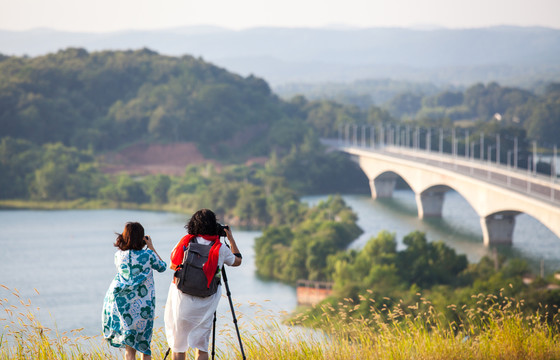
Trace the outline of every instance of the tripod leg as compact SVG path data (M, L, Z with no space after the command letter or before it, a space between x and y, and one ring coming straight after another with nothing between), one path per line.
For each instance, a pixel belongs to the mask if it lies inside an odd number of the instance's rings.
M216 312L214 312L213 321L212 341L212 360L214 360L215 356L215 349L216 331Z
M242 356L242 359L246 359L240 334L235 313L234 306L232 301L231 294L229 287L225 270L225 266L222 267L222 272L225 286L232 314L233 320L236 330Z

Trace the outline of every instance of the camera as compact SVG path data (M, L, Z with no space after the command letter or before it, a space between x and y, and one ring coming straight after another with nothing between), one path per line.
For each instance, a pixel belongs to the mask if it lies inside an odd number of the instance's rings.
M227 236L225 229L229 230L229 226L227 225L223 225L219 223L217 223L217 235L221 237L223 237Z

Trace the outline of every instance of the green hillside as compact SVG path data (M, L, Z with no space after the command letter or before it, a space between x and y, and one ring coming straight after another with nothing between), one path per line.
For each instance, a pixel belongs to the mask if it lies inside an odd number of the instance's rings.
M205 151L217 155L231 154L231 148L254 155L267 154L274 144L269 135L272 129L281 127L286 111L286 105L273 94L265 81L251 76L244 78L191 56L175 57L164 56L146 49L135 51L109 51L90 53L82 49L67 49L54 54L32 58L20 57L1 57L0 62L0 124L2 135L29 140L38 144L57 142L83 149L107 150L140 140L168 142L194 141Z

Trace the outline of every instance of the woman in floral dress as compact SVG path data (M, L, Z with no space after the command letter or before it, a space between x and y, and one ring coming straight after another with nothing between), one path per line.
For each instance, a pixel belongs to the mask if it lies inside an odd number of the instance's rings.
M117 268L117 274L113 280L105 296L102 316L103 332L105 338L114 347L125 347L125 360L134 359L137 351L142 353L142 360L151 360L151 342L155 309L155 293L153 277L153 270L164 272L167 266L154 249L151 238L144 235L144 228L138 222L128 222L125 226L123 233L119 234L114 245L119 248L115 255L115 264Z

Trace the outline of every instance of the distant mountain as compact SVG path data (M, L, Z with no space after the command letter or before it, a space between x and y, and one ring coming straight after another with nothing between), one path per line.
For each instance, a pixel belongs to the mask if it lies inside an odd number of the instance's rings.
M242 75L254 74L265 79L274 86L298 82L348 82L362 79L385 78L443 84L468 85L478 81L486 82L495 81L512 85L528 85L539 81L560 80L560 30L535 27L495 27L475 29L434 29L428 30L388 28L351 29L329 28L320 29L302 28L259 28L237 31L214 27L187 27L153 31L126 31L100 34L63 32L45 29L18 32L0 31L0 53L8 55L40 55L70 47L82 47L90 51L149 48L163 54L174 55L187 54L202 58Z

